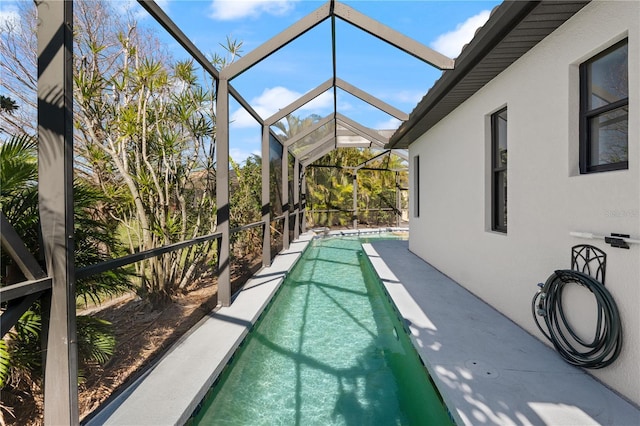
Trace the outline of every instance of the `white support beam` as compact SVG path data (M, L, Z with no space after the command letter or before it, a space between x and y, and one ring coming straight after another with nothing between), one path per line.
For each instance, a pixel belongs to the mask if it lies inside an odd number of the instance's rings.
M294 220L294 241L298 239L300 232L300 171L300 163L298 158L294 156L293 193L293 209L295 213Z
M358 225L358 189L357 170L354 170L352 177L352 186L353 190L352 195L352 210L353 208L352 224L354 229L357 229Z
M335 137L333 133L327 135L315 142L300 153L296 156L302 160L311 153L319 147L329 142L335 143Z
M301 173L301 201L300 199L302 216L301 221L301 232L304 233L306 232L306 195L307 191L306 174L306 168L300 163L302 168Z
M382 111L402 121L408 121L409 115L385 102L354 86L339 78L337 78L335 83L337 87L347 92Z
M407 152L406 150L396 149L392 149L392 153L397 156L403 159L404 160L408 161L409 157Z
M73 129L73 1L37 1L36 5L39 18L37 28L37 68L38 178L38 197L42 236L41 248L46 262L46 273L51 280L51 293L42 303L43 313L43 335L45 363L44 376L44 425L75 425L79 424L78 405L78 360L76 326L76 294L74 258L74 208L73 185L74 172L73 161L74 146Z
M330 143L327 143L327 145L323 147L323 149L314 154L307 158L302 161L303 166L306 167L310 164L314 162L330 152L336 148ZM332 142L334 141L329 141Z
M379 22L374 20L346 5L336 1L333 9L334 15L370 34L419 59L441 70L454 69L454 60L394 30Z
M379 133L372 129L368 128L341 114L337 112L336 119L338 123L364 137L372 141L377 141L384 144L388 143L388 138L384 137Z
M267 267L271 265L271 235L270 231L271 213L270 188L270 163L269 159L270 151L270 133L268 125L262 125L261 159L261 198L262 204L261 209L263 224L263 243L262 245L263 267Z
M269 40L221 70L220 73L220 78L231 80L302 35L316 26L325 20L330 17L330 1L315 10Z
M283 240L283 250L288 250L290 243L289 227L290 221L290 217L289 215L291 210L290 205L289 194L288 163L289 152L285 149L283 150L281 161L281 185L282 207L282 211L284 216L283 221L283 228L282 232Z
M320 85L305 94L288 105L284 107L265 120L265 123L270 126L274 124L287 116L322 94L332 87L333 83L333 79L329 79Z
M320 128L325 125L334 120L334 115L335 114L331 113L309 127L296 134L282 144L286 147L289 147Z
M261 126L264 124L264 120L251 106L237 91L231 84L228 84L229 89L229 93Z
M216 102L217 133L216 154L216 160L217 164L216 175L217 230L221 233L218 250L219 267L218 274L218 305L226 307L231 305L230 262L230 230L229 165L229 88L227 79L221 78L218 82Z

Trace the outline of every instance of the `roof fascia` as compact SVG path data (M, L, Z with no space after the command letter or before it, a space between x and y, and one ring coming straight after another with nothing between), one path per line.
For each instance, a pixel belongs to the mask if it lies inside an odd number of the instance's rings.
M455 67L451 70L445 71L441 77L426 94L410 115L409 119L401 124L396 132L391 137L386 147L393 148L399 145L406 146L411 142L407 140L407 135L433 107L439 103L445 96L452 89L511 31L539 4L540 0L534 1L506 0L494 11L484 26L480 28L472 40L455 61Z

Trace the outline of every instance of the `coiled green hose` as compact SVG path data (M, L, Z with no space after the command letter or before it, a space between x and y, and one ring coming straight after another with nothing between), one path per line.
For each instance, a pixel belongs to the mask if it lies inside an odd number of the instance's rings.
M565 360L571 364L585 368L598 369L608 366L619 356L623 342L621 322L616 303L607 289L601 283L585 273L569 270L557 270L550 276L534 297L532 301L532 314L539 329L552 343L556 349ZM567 284L576 284L584 286L594 294L597 304L597 323L594 337L591 342L581 339L572 328L564 315L562 299L563 290ZM546 330L542 326L538 316L543 316Z

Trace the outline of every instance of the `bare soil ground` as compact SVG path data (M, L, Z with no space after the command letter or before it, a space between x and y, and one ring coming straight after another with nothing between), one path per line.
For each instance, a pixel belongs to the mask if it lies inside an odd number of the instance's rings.
M96 367L85 373L86 377L79 387L79 404L80 420L84 419L116 393L124 388L138 377L161 356L186 332L217 306L217 278L201 279L190 292L176 296L160 310L151 310L148 304L134 294L127 294L80 313L87 315L92 315L111 322L116 336L117 345L114 355L105 365ZM16 399L12 409L13 415L0 415L0 425L38 425L43 423L43 407L41 391L38 385L34 384L31 391L26 391L22 398ZM236 291L261 267L261 259L257 256L246 256L231 263L232 292Z
M81 420L93 412L113 394L136 379L174 343L201 319L217 306L217 278L210 278L199 282L194 290L173 298L171 303L159 311L150 311L144 301L132 294L93 314L112 323L116 332L117 349L107 364L92 371L79 389L79 408ZM232 263L232 292L236 291L261 267L261 259L256 258L250 259L243 258Z
M216 306L217 298L217 283L209 282L199 288L184 295L174 298L172 302L159 311L151 311L142 299L132 294L92 314L112 323L116 334L117 348L112 358L103 366L93 369L79 389L79 408L81 419L101 405L115 391L138 376L142 370L160 356L176 339L187 331Z

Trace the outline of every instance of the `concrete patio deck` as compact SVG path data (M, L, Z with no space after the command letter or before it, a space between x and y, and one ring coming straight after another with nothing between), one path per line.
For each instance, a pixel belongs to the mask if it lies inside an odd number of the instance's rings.
M581 370L568 365L551 349L409 251L406 241L381 240L363 246L398 310L409 326L416 347L458 425L605 425L640 426L640 411ZM243 287L230 307L218 309L207 316L185 336L151 369L85 424L92 425L180 425L187 421L227 363L314 235L311 231L294 242L288 250L278 255L271 266L262 270Z
M364 245L367 253L393 302L408 324L414 344L458 425L607 425L640 426L640 410L613 392L582 370L568 364L553 350L453 281L409 251L407 241L382 240Z

